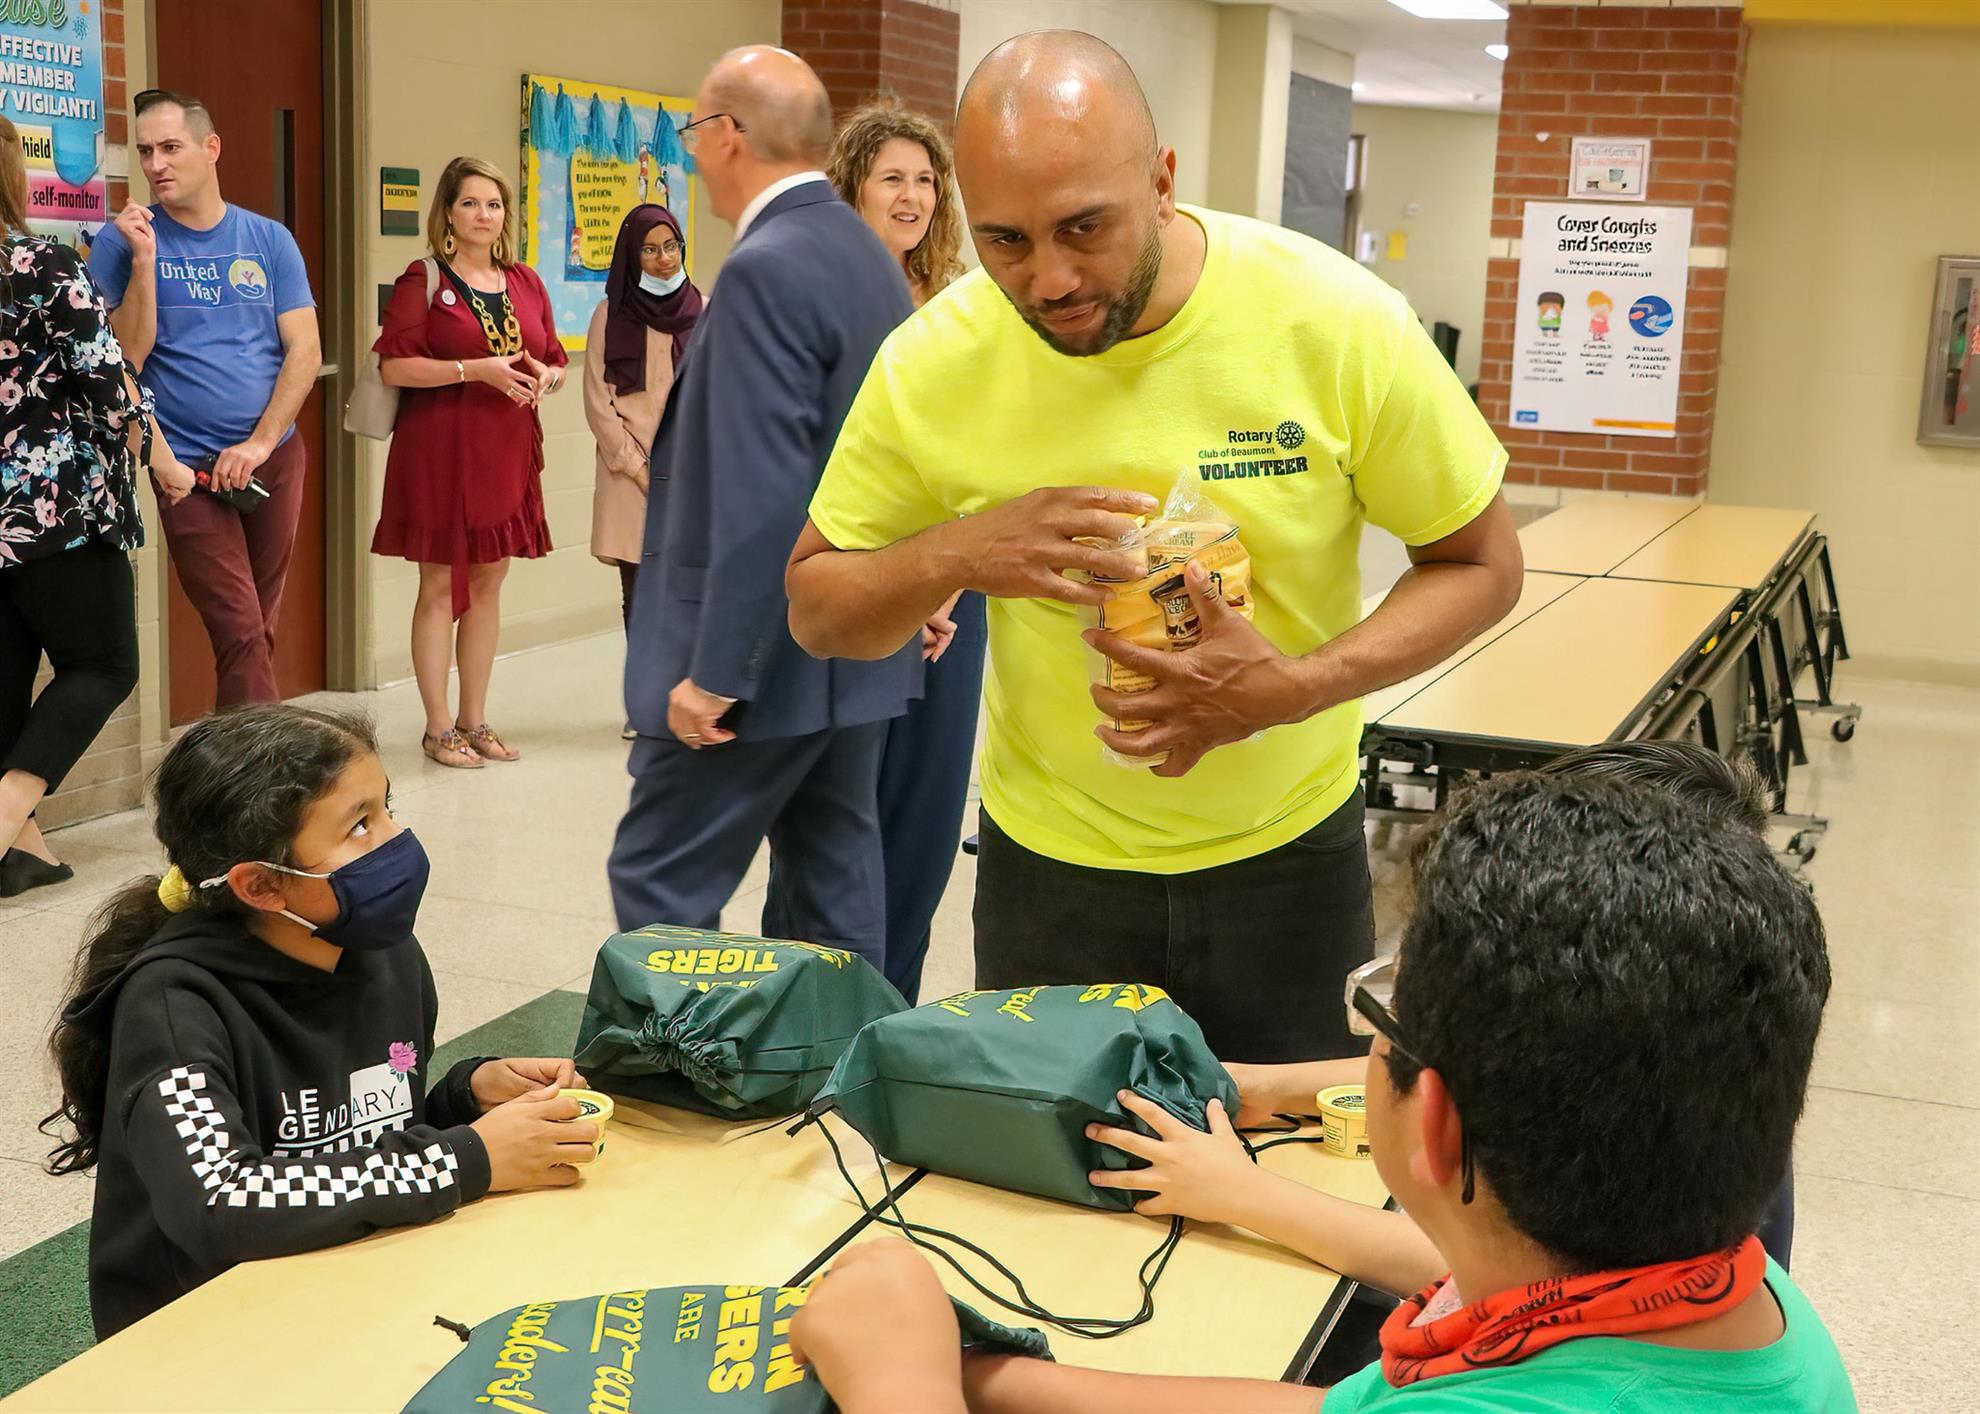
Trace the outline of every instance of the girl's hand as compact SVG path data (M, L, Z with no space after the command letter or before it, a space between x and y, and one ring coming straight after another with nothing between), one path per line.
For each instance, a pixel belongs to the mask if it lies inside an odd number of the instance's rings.
M470 1083L475 1100L484 1114L500 1105L547 1086L555 1088L587 1088L587 1080L576 1070L572 1059L553 1058L509 1058L484 1062L473 1074Z
M1095 1188L1151 1191L1155 1196L1137 1204L1136 1212L1149 1216L1177 1215L1208 1222L1244 1224L1245 1202L1261 1172L1245 1152L1219 1099L1210 1101L1206 1113L1211 1132L1205 1133L1175 1118L1160 1106L1126 1090L1119 1095L1120 1104L1155 1130L1153 1138L1128 1129L1088 1125L1087 1137L1149 1162L1149 1166L1130 1170L1099 1170L1088 1175Z
M196 487L195 475L191 468L175 459L167 459L154 464L151 469L155 487L161 499L169 506L175 506L185 499Z
M533 405L538 398L538 382L525 367L518 366L521 361L529 359L527 353L507 357L491 356L467 361L465 367L470 378L496 388L518 404Z
M575 1099L557 1094L555 1087L546 1086L529 1092L490 1111L472 1124L487 1150L490 1166L490 1193L576 1184L580 1175L576 1166L593 1160L599 1125L576 1119L582 1110Z
M837 1407L852 1414L913 1410L918 1414L963 1414L961 1338L953 1307L928 1260L902 1239L884 1238L848 1249L813 1287L792 1321L789 1338L793 1359L812 1368Z

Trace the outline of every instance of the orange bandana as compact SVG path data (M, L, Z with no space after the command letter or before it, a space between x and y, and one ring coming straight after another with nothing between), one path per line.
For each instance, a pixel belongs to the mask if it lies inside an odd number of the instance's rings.
M1732 1248L1700 1258L1586 1275L1554 1278L1497 1294L1419 1326L1412 1324L1450 1279L1446 1277L1400 1305L1380 1330L1383 1373L1389 1385L1398 1388L1441 1375L1513 1364L1561 1342L1592 1336L1631 1336L1698 1323L1726 1313L1753 1294L1765 1275L1765 1254L1756 1236Z

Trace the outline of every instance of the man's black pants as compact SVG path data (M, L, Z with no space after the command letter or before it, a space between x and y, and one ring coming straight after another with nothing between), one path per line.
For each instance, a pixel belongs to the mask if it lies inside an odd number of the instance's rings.
M995 989L1054 983L1132 982L1159 985L1198 1022L1218 1059L1247 1063L1277 1063L1365 1054L1368 1043L1347 1030L1342 988L1347 973L1373 955L1373 919L1361 800L1358 793L1307 834L1267 853L1219 867L1168 875L1081 867L1035 854L1015 842L982 812L974 914L977 988Z

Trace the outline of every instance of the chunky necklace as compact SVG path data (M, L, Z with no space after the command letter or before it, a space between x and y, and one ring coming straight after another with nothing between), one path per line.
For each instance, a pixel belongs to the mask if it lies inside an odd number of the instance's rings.
M462 281L469 294L469 303L482 329L491 354L498 356L510 356L523 351L523 338L518 318L506 291L489 295ZM500 323L496 317L499 309Z

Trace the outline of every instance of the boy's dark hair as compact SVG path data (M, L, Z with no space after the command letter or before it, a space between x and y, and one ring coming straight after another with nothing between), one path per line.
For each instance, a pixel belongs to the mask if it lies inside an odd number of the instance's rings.
M1679 740L1643 740L1599 744L1570 751L1539 768L1543 773L1595 775L1628 780L1669 792L1697 807L1760 834L1765 831L1770 816L1766 785L1749 758L1728 759L1698 744Z
M1578 1273L1688 1258L1728 1247L1751 1233L1787 1166L1830 979L1823 929L1810 892L1780 867L1755 831L1664 789L1602 775L1520 773L1479 784L1432 824L1416 862L1416 904L1401 945L1394 1008L1404 1045L1439 1072L1462 1119L1476 1170L1516 1228ZM1412 1089L1417 1068L1391 1049L1387 1068L1398 1090Z
M241 913L248 911L229 886L201 889L199 884L246 860L293 865L292 846L308 809L355 759L377 751L374 727L363 714L325 712L274 703L226 710L195 722L170 747L152 784L154 833L191 888L191 909ZM47 1167L51 1173L84 1172L95 1164L109 1077L109 1017L92 1013L89 1020L67 1017L69 1002L93 993L123 970L172 916L159 897L159 876L137 878L103 905L90 921L49 1046L62 1087L62 1105L41 1121L40 1129L58 1140ZM68 1124L73 1136L64 1140L58 1126Z

